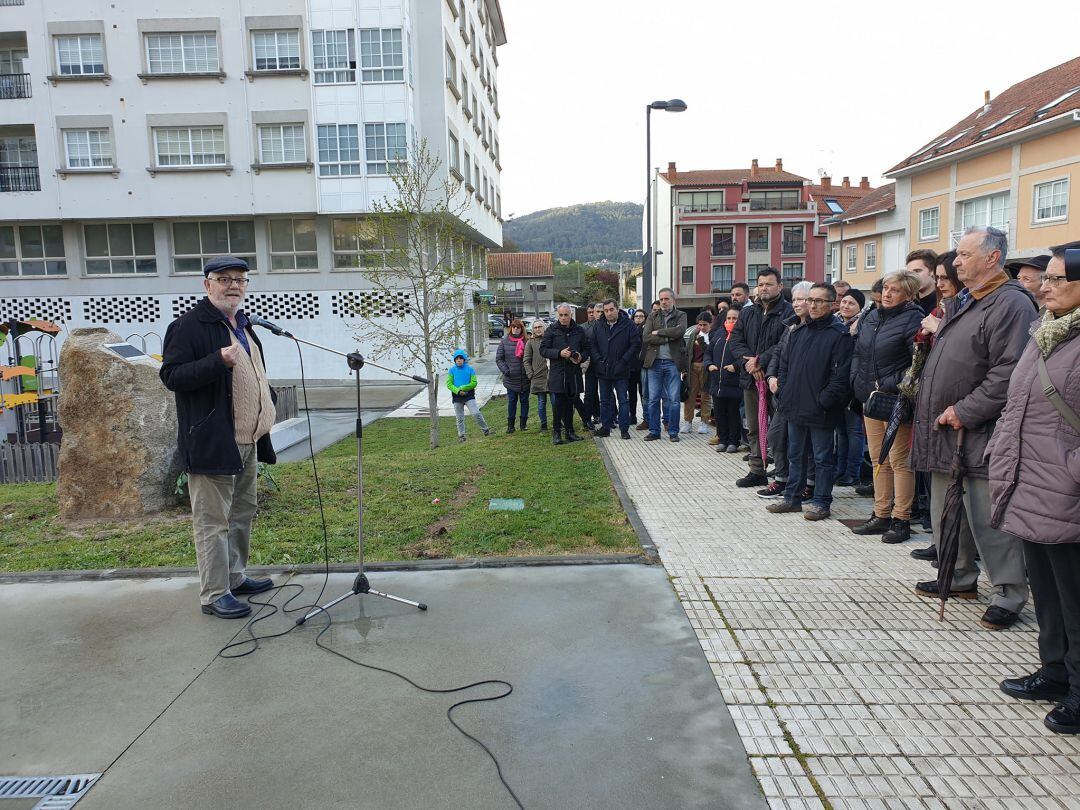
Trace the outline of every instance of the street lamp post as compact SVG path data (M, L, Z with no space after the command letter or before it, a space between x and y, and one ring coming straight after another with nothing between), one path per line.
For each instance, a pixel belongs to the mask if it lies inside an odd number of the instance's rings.
M665 110L669 112L681 112L687 109L686 103L680 99L673 99L666 101L654 101L646 106L646 146L647 180L646 214L647 218L646 235L647 244L644 261L642 289L644 301L640 302L642 309L648 310L652 300L655 255L653 251L652 232L652 210L651 125L651 113L653 109Z

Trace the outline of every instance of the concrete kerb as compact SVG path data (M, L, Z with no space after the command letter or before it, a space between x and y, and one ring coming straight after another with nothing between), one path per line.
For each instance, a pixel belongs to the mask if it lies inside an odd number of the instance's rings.
M629 521L643 550L644 555L649 564L661 564L659 553L637 511L633 501L629 495L603 441L596 442L603 462Z

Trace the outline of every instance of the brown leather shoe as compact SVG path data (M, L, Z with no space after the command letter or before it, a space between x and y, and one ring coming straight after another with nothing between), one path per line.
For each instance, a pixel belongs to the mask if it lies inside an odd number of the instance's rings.
M637 424L635 429L639 431L649 430L649 424L647 420L643 420L638 424Z
M715 446L720 444L720 440L719 437L715 435L708 440L707 444L711 446Z

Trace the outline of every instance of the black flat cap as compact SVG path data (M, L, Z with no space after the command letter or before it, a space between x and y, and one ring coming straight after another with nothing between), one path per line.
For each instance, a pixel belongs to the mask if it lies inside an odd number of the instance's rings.
M1045 272L1048 264L1051 259L1051 255L1039 255L1033 257L1015 260L1007 263L1005 267L1006 271L1014 278L1016 278L1021 268L1026 266L1035 268L1041 273Z

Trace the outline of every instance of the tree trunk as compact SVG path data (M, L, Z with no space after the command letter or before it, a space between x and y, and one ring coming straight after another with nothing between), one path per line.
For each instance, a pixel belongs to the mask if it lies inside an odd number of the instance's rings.
M437 381L434 374L430 374L431 382L428 387L428 398L430 417L430 446L433 450L439 447L439 414L437 400Z

